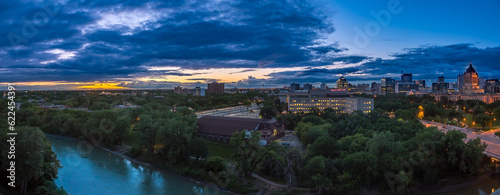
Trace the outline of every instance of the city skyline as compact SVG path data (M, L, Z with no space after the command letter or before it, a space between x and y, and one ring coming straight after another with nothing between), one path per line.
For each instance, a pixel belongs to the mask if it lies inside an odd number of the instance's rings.
M443 75L448 81L453 80L472 63L483 78L488 79L500 78L500 37L500 28L488 21L499 16L500 1L487 1L481 4L469 3L455 4L451 1L429 4L418 1L401 1L359 3L353 2L317 1L312 3L283 1L251 4L242 2L164 3L157 1L144 1L124 3L103 1L78 3L61 1L48 3L39 2L29 3L24 2L0 3L0 9L4 18L0 32L5 35L0 42L1 83L17 82L20 89L126 89L190 87L203 86L213 81L223 82L228 87L283 87L292 83L334 84L341 75L351 83L370 83L386 77L398 78L402 71L412 73L415 78L432 81Z

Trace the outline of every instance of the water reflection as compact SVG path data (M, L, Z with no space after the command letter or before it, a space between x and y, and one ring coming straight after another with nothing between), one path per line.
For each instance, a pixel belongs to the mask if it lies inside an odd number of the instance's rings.
M500 188L500 174L496 174L489 177L477 183L467 187L461 189L453 190L449 192L443 193L438 193L441 195L487 195L492 194L495 190Z

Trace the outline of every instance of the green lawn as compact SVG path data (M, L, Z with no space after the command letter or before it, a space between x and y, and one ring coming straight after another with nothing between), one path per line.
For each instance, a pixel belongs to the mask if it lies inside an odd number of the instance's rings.
M136 131L129 131L128 135L125 137L124 144L131 146L133 146L135 144L140 142L140 133Z
M470 113L466 113L465 121L464 122L462 118L462 122L466 123L470 128L481 129L482 127L482 125L477 123L473 123L473 115ZM499 123L500 121L496 120L497 121L493 121L491 128L492 129L498 128L500 125ZM488 125L483 129L485 130L489 130L490 128L490 126Z
M231 155L235 152L234 148L229 147L227 144L221 143L212 142L208 142L208 157L215 156L219 156L225 159L225 160L229 160L231 159Z

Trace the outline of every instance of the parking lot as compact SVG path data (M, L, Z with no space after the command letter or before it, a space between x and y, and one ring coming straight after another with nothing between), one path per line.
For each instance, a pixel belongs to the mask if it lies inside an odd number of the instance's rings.
M198 117L199 118L203 116L213 116L230 117L247 118L260 119L260 114L259 116L260 108L260 107L253 103L250 107L242 106L229 107L225 108L210 110L195 113Z

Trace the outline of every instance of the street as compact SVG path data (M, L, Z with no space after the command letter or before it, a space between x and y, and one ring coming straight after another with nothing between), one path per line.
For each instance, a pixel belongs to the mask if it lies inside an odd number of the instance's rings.
M480 137L482 142L486 143L488 145L484 153L485 155L496 158L496 159L500 159L500 138L499 138L494 135L495 132L500 130L500 129L496 129L485 132L475 132L466 127L464 128L454 126L441 123L433 122L424 120L420 120L426 127L433 126L437 127L437 128L445 133L449 130L458 130L466 134L467 136L466 140L463 140L466 142L471 139L476 139L474 138Z

